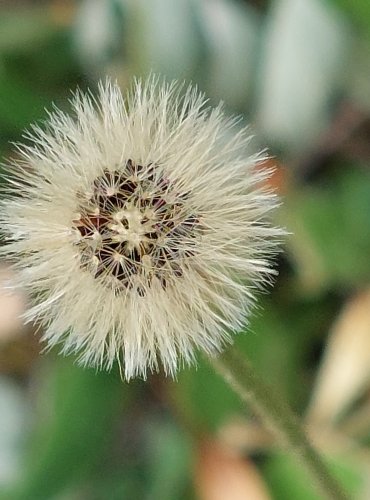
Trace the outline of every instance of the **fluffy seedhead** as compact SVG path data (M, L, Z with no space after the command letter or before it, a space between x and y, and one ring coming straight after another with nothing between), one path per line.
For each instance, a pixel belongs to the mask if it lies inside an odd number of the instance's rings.
M211 109L206 107L204 96L194 88L184 89L175 83L166 84L153 77L145 82L137 81L124 99L118 85L101 84L97 99L79 92L73 100L74 117L57 110L50 114L45 126L35 126L27 136L28 144L19 146L20 158L8 166L9 177L8 198L1 204L0 221L8 242L1 253L12 260L18 271L18 285L29 290L32 304L26 315L27 320L42 324L47 345L61 344L64 353L77 352L84 364L109 368L117 359L127 379L158 368L161 363L167 373L174 374L181 360L191 363L196 346L211 354L218 351L246 322L255 298L255 291L272 278L270 258L275 252L281 231L269 223L269 213L276 205L276 197L266 189L265 180L270 173L260 166L263 156L249 153L249 132L238 125L238 121L224 116L221 106Z

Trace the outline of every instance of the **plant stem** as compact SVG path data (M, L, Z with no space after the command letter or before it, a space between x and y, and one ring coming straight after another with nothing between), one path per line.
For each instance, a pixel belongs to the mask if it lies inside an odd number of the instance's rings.
M261 419L266 427L276 438L282 444L298 459L314 481L323 498L334 500L349 500L347 496L328 470L326 465L311 444L296 417L285 402L267 385L259 377L250 363L235 350L232 348L216 358L211 358L211 362L217 371L231 388L240 398L243 402L248 404Z

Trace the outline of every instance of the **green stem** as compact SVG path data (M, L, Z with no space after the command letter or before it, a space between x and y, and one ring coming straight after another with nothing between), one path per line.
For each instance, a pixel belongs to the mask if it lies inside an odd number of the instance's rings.
M244 403L248 404L261 419L266 427L276 438L282 444L299 460L316 484L323 497L332 500L349 500L347 496L328 470L326 465L310 443L298 420L284 401L280 399L274 391L259 378L251 364L234 349L230 349L216 358L212 358L211 362L217 371L231 388L240 398Z

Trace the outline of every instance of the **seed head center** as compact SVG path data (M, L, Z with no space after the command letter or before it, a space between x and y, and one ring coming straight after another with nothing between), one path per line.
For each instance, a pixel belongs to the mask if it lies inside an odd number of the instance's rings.
M113 286L114 290L136 289L141 296L146 287L152 285L156 279L165 290L169 281L182 276L188 258L194 255L197 237L200 229L199 218L188 210L187 193L180 193L175 184L166 179L158 166L150 164L145 167L128 160L123 168L112 171L106 171L94 181L92 189L87 193L78 195L78 214L72 223L77 237L77 245L80 251L80 266L90 271L94 277Z

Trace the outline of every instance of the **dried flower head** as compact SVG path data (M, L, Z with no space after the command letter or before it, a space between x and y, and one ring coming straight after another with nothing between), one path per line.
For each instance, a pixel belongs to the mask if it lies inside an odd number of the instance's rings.
M191 86L183 92L177 83L165 84L152 76L147 82L136 81L124 100L118 86L108 83L101 85L98 99L80 93L73 99L74 119L58 110L50 114L45 128L35 126L27 136L31 143L19 147L20 158L10 165L10 197L1 204L0 221L9 241L1 252L13 259L19 272L19 285L30 291L33 303L25 317L30 321L37 321L44 326L44 339L50 347L62 342L64 353L78 352L84 364L110 368L116 359L123 362L125 377L142 376L162 363L166 372L174 374L180 361L192 362L196 346L211 354L220 349L225 341L231 341L230 333L243 327L254 302L254 293L272 274L268 257L274 252L280 231L269 224L266 216L277 203L274 195L266 191L263 181L269 173L258 167L263 157L248 153L249 138L247 129L238 129L237 120L225 118L221 107L206 109L204 96Z

